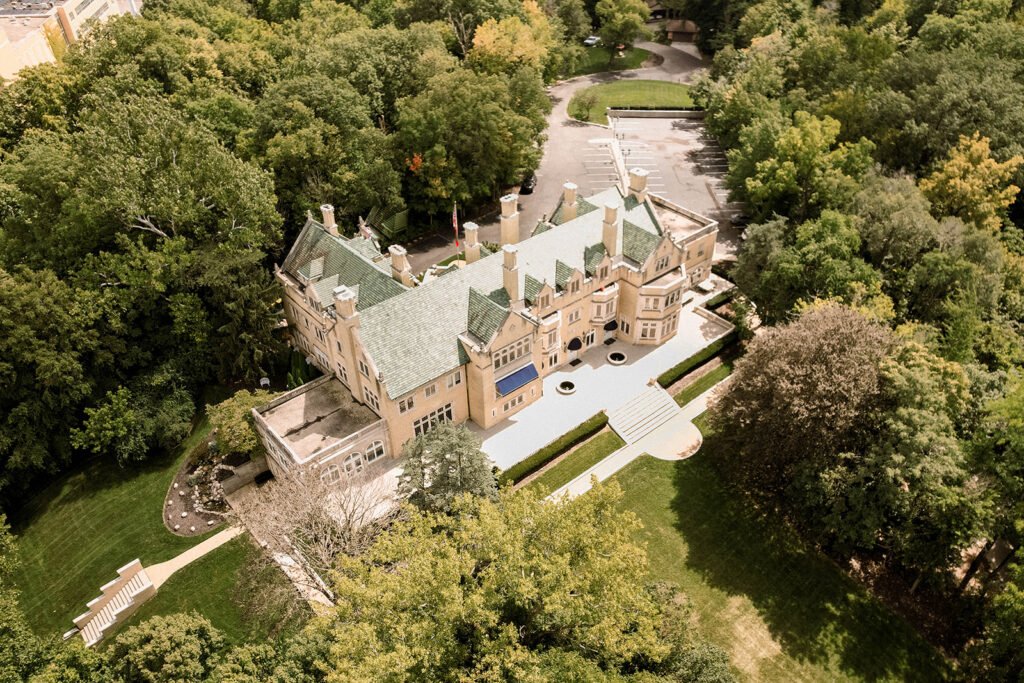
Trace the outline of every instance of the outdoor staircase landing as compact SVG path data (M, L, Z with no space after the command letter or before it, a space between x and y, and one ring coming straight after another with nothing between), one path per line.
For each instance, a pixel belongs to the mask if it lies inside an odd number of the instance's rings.
M634 443L667 422L679 413L680 409L672 397L658 384L654 383L638 395L616 408L607 411L610 427L627 443Z
M87 647L92 646L103 638L113 625L127 618L145 601L156 593L156 589L137 558L132 562L118 570L119 577L102 587L100 596L88 604L89 611L77 617L74 621Z

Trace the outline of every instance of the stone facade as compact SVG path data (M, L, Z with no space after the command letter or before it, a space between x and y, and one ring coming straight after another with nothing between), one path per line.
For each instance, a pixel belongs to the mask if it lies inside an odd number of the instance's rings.
M378 420L355 431L359 438L346 440L335 434L322 450L301 451L282 436L303 426L265 419L268 412L302 396L296 392L254 412L275 473L306 463L366 452L369 439L385 439L387 456L397 457L404 443L439 421L461 423L470 420L487 429L543 397L542 378L612 337L637 345L659 345L676 334L681 306L692 297L690 287L709 277L718 226L712 221L647 193L645 172L633 170L627 192L614 188L585 199L576 197L576 186L569 182L551 221L541 221L528 239L520 242L516 196L502 198L502 253L491 254L478 242L476 225L466 223L467 259L419 282L412 275L404 249L395 245L383 254L368 239L339 236L331 207L323 207L323 223L309 219L291 252L277 271L291 343Z

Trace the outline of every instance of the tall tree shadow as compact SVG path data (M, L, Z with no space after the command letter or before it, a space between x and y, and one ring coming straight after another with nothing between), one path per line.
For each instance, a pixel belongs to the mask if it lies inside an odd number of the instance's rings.
M743 596L749 599L787 656L810 663L836 666L849 675L868 680L898 679L927 681L944 679L947 666L940 654L917 636L909 625L847 577L836 566L807 545L779 520L759 513L748 502L727 491L709 463L705 450L700 456L676 463L673 476L675 495L671 504L677 530L683 535L689 549L684 563L710 586L732 596Z

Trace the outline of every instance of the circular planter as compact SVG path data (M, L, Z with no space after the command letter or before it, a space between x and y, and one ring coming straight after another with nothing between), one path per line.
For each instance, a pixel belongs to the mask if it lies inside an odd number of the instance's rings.
M612 351L605 357L610 364L618 366L618 365L622 365L628 360L627 355L620 351Z
M561 394L565 395L569 395L575 393L576 389L575 385L572 381L562 380L556 387L556 391Z

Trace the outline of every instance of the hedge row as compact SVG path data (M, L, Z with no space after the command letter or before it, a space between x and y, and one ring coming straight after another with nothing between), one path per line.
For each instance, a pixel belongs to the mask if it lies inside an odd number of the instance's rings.
M731 287L708 300L702 305L709 310L714 310L732 300L737 294L739 290L735 287Z
M737 330L733 330L726 335L702 350L684 360L658 377L659 384L663 387L669 386L690 371L713 357L724 348L736 342L738 338Z
M608 422L607 414L600 412L540 449L525 459L517 463L501 473L499 477L499 485L508 482L517 482L536 471L549 462L569 449L585 440L603 428Z

